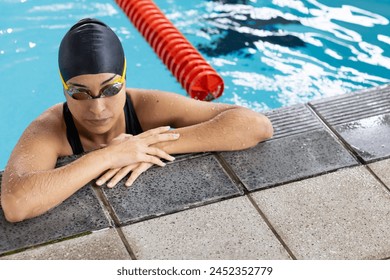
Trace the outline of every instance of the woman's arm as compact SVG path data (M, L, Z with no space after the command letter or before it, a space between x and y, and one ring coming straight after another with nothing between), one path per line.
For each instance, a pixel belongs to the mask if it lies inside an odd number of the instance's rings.
M156 143L155 146L170 154L213 151L231 151L247 149L256 145L260 142L272 137L273 133L273 129L271 123L266 117L244 108L232 108L221 112L209 120L201 123L175 129L174 132L179 133L181 136L179 140L173 143Z
M49 112L30 125L22 135L11 156L3 175L1 193L1 203L6 219L11 222L16 222L39 215L58 205L82 187L107 170L144 162L152 164L164 165L160 158L172 160L168 154L151 146L161 141L177 140L177 135L171 134L164 134L169 128L159 128L149 132L143 137L133 137L129 135L121 135L106 147L89 153L69 164L60 168L54 168L57 159L66 143L66 135L57 127L61 127L61 123L55 121Z
M171 125L180 135L180 139L176 142L155 144L170 154L211 151L225 151L240 150L255 146L258 143L272 137L273 133L273 128L271 123L267 117L263 115L243 107L232 105L201 101L196 100L175 94L158 91L134 90L129 90L129 93L134 101L137 115L144 130L163 125Z

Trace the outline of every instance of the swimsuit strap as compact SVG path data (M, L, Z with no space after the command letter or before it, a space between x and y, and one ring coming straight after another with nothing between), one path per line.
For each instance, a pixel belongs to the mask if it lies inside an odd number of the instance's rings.
M73 151L74 156L75 155L82 154L84 151L77 129L74 123L72 115L70 111L66 102L63 105L63 113L64 119L67 129L67 138L70 145Z
M124 108L126 125L126 132L127 134L136 135L142 133L143 131L140 124L134 108L130 97L127 93L126 96L126 103Z
M78 155L84 153L84 150L76 127L74 123L72 115L70 111L66 102L63 105L63 113L64 119L67 129L67 138L70 145L72 149L74 155ZM126 133L129 134L135 135L139 134L143 132L131 100L130 96L126 94L126 103L124 107L125 120L126 126Z

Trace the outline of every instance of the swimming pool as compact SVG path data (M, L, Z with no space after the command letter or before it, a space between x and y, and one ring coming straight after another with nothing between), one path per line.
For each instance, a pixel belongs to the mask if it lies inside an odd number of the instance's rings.
M154 0L157 4L186 37L195 45L225 80L225 92L218 101L238 104L260 111L306 102L316 98L345 93L390 82L390 0L367 1L359 0L343 0L342 4L327 0L275 0L271 1L229 0L212 1ZM185 91L165 67L114 1L104 0L54 1L5 0L0 3L1 16L0 37L0 87L2 98L0 105L0 129L2 133L0 139L0 171L4 167L13 147L27 125L45 109L56 103L64 101L57 68L57 48L64 33L77 20L84 17L95 17L107 22L117 33L123 42L128 61L127 81L129 86L167 90L185 95Z

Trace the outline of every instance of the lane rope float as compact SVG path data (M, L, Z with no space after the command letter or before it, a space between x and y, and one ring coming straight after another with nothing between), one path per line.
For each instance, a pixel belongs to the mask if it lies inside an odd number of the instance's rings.
M136 28L142 35L169 70L187 92L191 98L202 100L210 101L221 96L224 89L224 83L222 78L216 71L203 57L198 51L181 33L168 19L156 5L152 0L116 0L117 3L125 13Z

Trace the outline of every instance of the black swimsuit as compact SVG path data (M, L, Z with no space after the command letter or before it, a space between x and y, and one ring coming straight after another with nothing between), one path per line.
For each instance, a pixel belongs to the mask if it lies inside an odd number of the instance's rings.
M67 129L67 138L70 145L73 151L73 154L76 155L84 153L84 150L76 127L74 123L73 118L69 109L66 102L63 105L63 114ZM124 107L125 120L126 124L126 133L129 134L135 135L139 134L143 132L137 117L136 113L132 104L131 99L127 94L126 97L126 103Z

